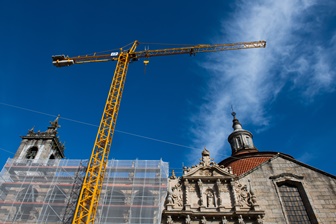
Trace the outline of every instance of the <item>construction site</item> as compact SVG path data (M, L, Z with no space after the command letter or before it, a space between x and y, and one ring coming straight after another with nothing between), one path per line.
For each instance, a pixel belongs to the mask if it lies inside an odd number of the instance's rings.
M110 89L105 105L90 159L82 161L64 159L64 147L57 136L58 122L59 116L51 124L45 132L36 132L32 129L24 136L20 146L14 158L7 161L0 175L0 219L2 223L154 223L161 223L162 213L168 190L168 163L161 161L142 161L138 160L130 161L108 160L128 68L130 62L142 59L145 66L149 63L148 58L152 57L185 54L193 56L199 53L258 48L265 48L266 41L244 42L225 44L206 44L176 48L136 51L139 42L135 41L118 52L70 57L63 55L52 56L52 63L57 67L63 67L77 64L116 61L117 63Z

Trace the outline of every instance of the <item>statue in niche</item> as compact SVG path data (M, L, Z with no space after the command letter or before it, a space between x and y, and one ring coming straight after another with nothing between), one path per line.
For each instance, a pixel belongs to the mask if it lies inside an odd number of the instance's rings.
M188 224L192 223L191 222L190 214L189 216L188 214L185 220L185 223Z
M207 202L207 207L214 207L214 194L210 191L209 190L206 194Z

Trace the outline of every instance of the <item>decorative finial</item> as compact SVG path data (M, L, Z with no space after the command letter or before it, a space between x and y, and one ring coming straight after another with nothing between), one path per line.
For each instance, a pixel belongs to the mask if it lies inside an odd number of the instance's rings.
M170 178L171 179L176 179L177 178L175 174L175 172L176 171L172 170L172 174Z
M29 131L28 129L28 134L33 134L34 132L34 125Z
M51 126L51 128L56 129L60 127L60 124L59 126L58 121L60 117L60 116L59 114L53 122L50 122Z
M202 156L210 156L210 153L206 148L205 146L202 152Z

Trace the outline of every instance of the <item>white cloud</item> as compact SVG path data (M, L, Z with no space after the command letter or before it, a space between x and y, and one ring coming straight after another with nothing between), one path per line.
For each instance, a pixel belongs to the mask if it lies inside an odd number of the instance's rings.
M215 42L225 43L239 41L267 40L267 45L266 49L256 49L227 52L220 54L211 54L207 63L202 64L211 74L211 79L208 84L208 93L205 97L205 102L200 108L200 112L191 119L196 125L192 130L196 137L195 146L204 145L210 150L213 158L222 158L230 153L226 138L231 132L231 118L229 114L231 105L232 105L243 125L249 123L256 124L262 129L269 125L270 119L267 115L267 108L272 101L276 100L278 94L286 83L291 83L293 91L299 91L303 99L310 100L317 94L321 92L334 90L335 73L332 66L333 60L332 51L325 49L331 47L335 49L335 35L329 38L329 46L320 40L316 30L323 22L322 16L314 19L315 8L322 7L312 0L293 0L271 1L266 0L252 1L245 0L237 2L235 9L228 20L222 22L222 37ZM198 158L199 154L190 155L192 160Z

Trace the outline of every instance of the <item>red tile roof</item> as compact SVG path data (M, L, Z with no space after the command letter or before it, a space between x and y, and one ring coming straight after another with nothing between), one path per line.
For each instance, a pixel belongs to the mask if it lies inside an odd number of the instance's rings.
M234 161L230 163L226 164L226 166L231 166L233 173L234 174L238 176L254 168L272 158L272 156L258 156L256 157L242 158Z

